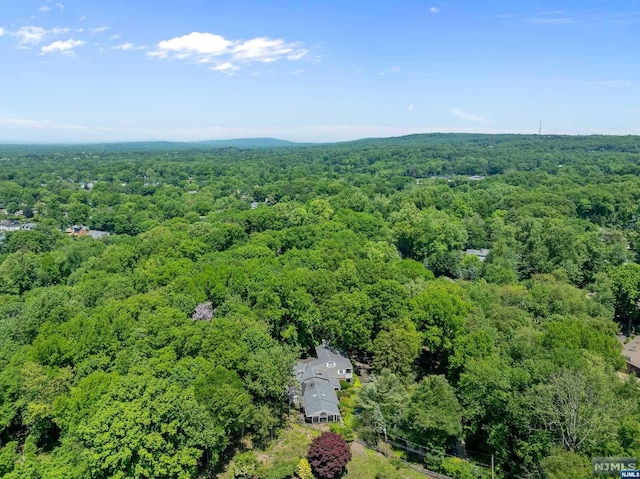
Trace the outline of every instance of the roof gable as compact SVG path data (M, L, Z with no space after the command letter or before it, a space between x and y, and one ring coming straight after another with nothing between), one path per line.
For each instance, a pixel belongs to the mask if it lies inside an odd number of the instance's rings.
M341 414L338 407L338 399L334 389L330 381L324 378L313 378L303 384L303 400L305 415L308 417L324 413L335 415Z

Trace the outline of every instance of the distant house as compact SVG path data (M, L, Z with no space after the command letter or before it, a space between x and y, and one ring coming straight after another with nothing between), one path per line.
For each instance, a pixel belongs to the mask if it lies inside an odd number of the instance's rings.
M307 422L318 423L335 422L341 419L336 391L341 389L340 380L349 381L353 378L353 367L351 361L341 352L331 346L324 340L323 343L315 348L317 357L301 361L294 367L294 373L300 385L300 391L290 391L290 402L302 407ZM301 392L301 397L297 394Z
M625 359L627 366L627 373L629 374L634 373L638 376L640 376L640 336L637 336L625 344L623 344L623 355Z
M256 201L252 202L251 203L250 205L251 209L257 209L258 205L258 202L254 202Z
M88 236L94 239L101 239L106 237L110 235L110 233L103 231L96 230L92 230L85 226L79 225L74 225L71 227L66 229L65 232L71 236L78 237Z
M472 255L478 257L481 261L485 261L485 260L488 255L490 251L489 249L467 249L465 252L466 255Z
M32 222L28 222L23 224L22 223L21 229L26 231L30 231L36 228L37 227L37 223Z
M89 230L88 233L89 236L94 239L102 239L107 237L111 234L108 232L97 230Z
M0 231L16 231L20 230L20 222L16 220L3 220L1 221L0 222Z

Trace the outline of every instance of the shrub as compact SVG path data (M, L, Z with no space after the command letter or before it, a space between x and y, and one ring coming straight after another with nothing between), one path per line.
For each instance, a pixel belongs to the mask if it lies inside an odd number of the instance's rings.
M302 459L301 459L298 465L298 475L299 479L314 479L314 478L309 461L305 458L304 458Z
M298 471L298 461L294 460L289 461L282 461L274 463L273 466L263 472L258 476L264 479L289 479L295 476Z

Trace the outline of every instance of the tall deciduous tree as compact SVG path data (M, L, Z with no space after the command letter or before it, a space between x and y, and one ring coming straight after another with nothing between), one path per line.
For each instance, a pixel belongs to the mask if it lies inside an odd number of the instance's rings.
M403 416L403 429L414 442L420 443L433 449L444 449L448 442L459 438L462 433L462 409L455 395L455 391L443 375L425 377L411 392Z
M564 370L552 376L548 382L540 385L533 390L532 403L537 416L548 431L555 435L560 445L571 452L590 451L594 445L604 442L604 438L612 432L611 425L615 418L622 414L627 407L623 402L617 401L613 389L614 385L603 373L596 371L585 373L575 370Z
M411 317L419 329L424 332L424 342L435 360L444 364L452 350L455 339L463 326L465 317L470 309L470 305L462 288L457 284L445 281L435 281L428 284L424 290L410 301Z
M389 329L383 330L379 333L374 342L373 346L374 356L373 365L375 370L379 372L384 369L388 369L392 372L404 378L410 378L413 368L413 364L420 354L422 347L422 340L421 336L417 331L414 324L409 319L405 319L397 323L390 325Z

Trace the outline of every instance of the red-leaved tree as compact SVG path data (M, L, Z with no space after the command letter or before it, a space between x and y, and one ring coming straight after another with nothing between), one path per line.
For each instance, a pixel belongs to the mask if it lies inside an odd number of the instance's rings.
M339 479L345 471L345 467L351 458L351 454L349 446L340 435L332 432L324 432L314 439L311 444L308 453L308 459L314 474L317 479Z

